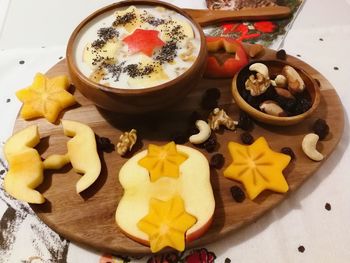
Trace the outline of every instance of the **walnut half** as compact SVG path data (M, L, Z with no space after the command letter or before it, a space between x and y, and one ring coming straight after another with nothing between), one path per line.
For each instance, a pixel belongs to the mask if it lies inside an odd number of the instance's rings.
M228 116L224 110L223 109L215 108L210 114L208 118L208 123L211 129L215 131L220 129L221 124L222 125L231 130L235 130L235 127L238 123Z
M120 136L119 141L117 144L117 152L122 156L126 154L128 152L126 151L131 151L132 147L133 147L137 140L137 131L134 129L133 129L129 132L125 132Z

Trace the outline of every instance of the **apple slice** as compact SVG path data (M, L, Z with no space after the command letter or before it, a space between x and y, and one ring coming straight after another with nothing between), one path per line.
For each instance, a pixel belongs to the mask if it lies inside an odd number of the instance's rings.
M44 162L45 169L59 169L70 162L73 168L78 173L84 174L83 175L76 184L76 190L78 194L83 191L93 184L99 176L101 169L101 163L97 151L95 135L92 129L88 126L79 122L68 120L62 120L62 125L64 130L64 134L69 137L74 137L67 142L68 153L61 155L54 154L48 157Z
M204 155L198 151L189 147L177 145L177 151L185 154L189 157L180 165L180 175L178 178L162 177L151 183L148 170L137 163L147 155L146 150L135 155L124 164L119 173L119 180L124 190L124 194L119 203L116 212L116 221L118 225L125 234L131 238L145 245L149 245L149 238L147 234L140 230L137 226L138 222L148 214L150 200L153 198L163 201L167 201L175 196L179 196L183 199L186 212L194 216L197 220L195 224L186 232L186 240L193 240L204 234L211 224L215 206L215 202L212 189L210 182L210 172L208 162Z
M98 48L93 46L93 44L89 43L85 46L83 53L83 62L87 64L91 69L96 69L101 63L106 61L108 58L108 61L116 61L117 54L121 46L121 42L115 39L110 39L112 40L107 41L103 46Z
M192 39L194 38L194 34L192 26L186 21L184 20L176 19L172 19L172 23L170 24L162 24L157 27L157 28L161 33L161 34L160 38L164 41L170 41L174 38L173 37L172 31L180 33L184 37L183 39L179 39L179 42L182 42L189 38Z
M79 180L76 185L76 189L77 193L79 193L86 189L95 182L99 175L101 170L101 165L97 150L95 135L92 129L88 126L82 123L74 121L66 120L62 120L63 129L66 136L73 137L67 144L69 158L74 170L79 173L82 173L83 175Z
M4 179L4 187L5 191L15 198L22 201L40 204L45 202L45 199L40 192L33 190L43 182L43 165L39 153L33 148L39 143L40 139L37 125L32 125L20 131L9 138L5 144L4 149L5 156L9 164L9 170Z

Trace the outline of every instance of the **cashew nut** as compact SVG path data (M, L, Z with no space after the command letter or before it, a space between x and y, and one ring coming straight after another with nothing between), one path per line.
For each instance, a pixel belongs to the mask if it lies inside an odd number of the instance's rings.
M316 146L319 139L319 137L317 134L313 133L309 133L303 138L302 145L302 149L307 156L311 159L315 161L319 161L323 160L324 156L318 151L317 152Z
M263 75L265 77L263 78L269 79L269 71L266 65L262 63L255 63L251 65L250 64L249 69L250 71L254 71L259 73Z
M206 122L202 120L197 120L196 122L196 126L199 130L199 133L193 135L189 137L189 141L194 144L200 144L204 142L209 138L211 134L211 130L210 127L207 122Z
M287 79L288 85L288 89L293 93L298 93L302 92L305 88L305 85L303 80L297 71L292 67L288 65L287 65L282 69L282 73Z
M275 102L271 100L267 100L262 103L261 103L259 107L261 111L262 111L268 114L273 116L282 117L287 116L286 112Z

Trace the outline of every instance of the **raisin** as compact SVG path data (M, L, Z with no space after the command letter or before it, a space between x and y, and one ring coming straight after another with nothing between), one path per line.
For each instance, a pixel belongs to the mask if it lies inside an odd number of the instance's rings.
M171 140L175 142L175 144L184 144L188 141L188 137L187 134L181 133L182 132L178 132L174 134L171 138Z
M288 112L293 112L295 108L296 102L296 100L294 99L285 98L281 96L279 96L275 98L275 100L281 108Z
M243 132L245 133L242 133L240 137L243 143L247 145L249 145L253 143L254 141L254 139L252 135L248 132Z
M211 88L207 90L206 91L202 97L201 102L201 107L206 110L211 110L217 107L218 107L218 99L219 99L221 95L219 90L216 88Z
M271 84L271 86L267 88L267 89L264 93L259 96L259 97L261 101L270 100L276 100L274 99L278 96L276 91L274 87Z
M207 90L206 91L205 96L209 97L214 100L218 100L220 98L221 94L219 89L215 88L211 88Z
M252 120L251 119L248 114L243 111L240 111L239 119L238 123L238 127L246 131L251 130L252 130L254 125Z
M217 142L215 137L210 137L208 140L201 144L201 148L202 147L207 150L206 151L210 153L214 151L217 145Z
M313 129L314 133L318 135L320 140L322 140L328 135L329 131L329 127L325 120L323 119L317 119L314 124L313 127Z
M240 89L239 93L240 93L241 96L246 102L250 96L251 96L248 90L244 89Z
M230 189L231 194L234 200L239 203L243 202L245 199L245 194L241 188L237 186L232 186Z
M303 246L299 246L298 249L299 252L303 253L305 251L305 247Z
M210 167L218 169L221 169L223 167L224 163L225 159L224 161L224 156L222 154L218 153L216 154L215 154L211 157L210 162Z
M292 160L295 159L295 154L291 148L289 147L284 147L281 149L281 153L285 154L290 156Z
M195 134L199 133L199 131L197 127L193 125L189 127L187 131L188 137Z
M328 211L332 210L331 209L331 205L328 203L325 204L325 209Z
M213 109L218 107L218 102L215 100L209 97L205 96L204 96L201 101L201 107L206 110L213 110Z
M231 259L227 258L226 257L224 263L231 263Z
M306 98L301 98L297 100L296 103L293 114L295 115L301 114L307 111L311 106L311 105L310 101Z
M259 109L259 106L261 102L260 98L249 95L249 96L246 101L247 101L248 105L249 104L256 109L260 110Z
M197 120L202 119L200 114L196 111L194 111L190 114L189 118L189 122L192 124L196 122Z
M101 137L97 135L94 137L96 137L97 149L104 152L109 153L115 150L115 145L112 143L111 143L110 139L105 137Z
M277 51L276 54L276 58L278 59L285 60L287 55L285 50L283 49L281 49Z

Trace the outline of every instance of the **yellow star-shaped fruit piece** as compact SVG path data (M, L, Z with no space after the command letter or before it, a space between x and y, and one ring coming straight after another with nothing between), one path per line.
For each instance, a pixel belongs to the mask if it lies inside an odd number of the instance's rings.
M282 172L285 167L290 163L291 156L276 152L270 149L264 137L259 137L253 144L248 146L239 144L234 142L229 142L228 146L230 154L233 160L233 161L224 171L224 176L228 178L242 182L246 190L248 195L251 200L255 199L261 192L267 189L274 191L283 193L287 192L289 188Z
M25 119L30 119L38 117L45 117L49 122L54 123L56 120L59 114L63 109L72 105L76 103L74 96L67 91L69 86L69 82L68 77L64 75L51 78L48 78L44 75L40 73L37 73L31 86L20 90L16 92L16 96L23 104L20 114L21 117Z
M153 182L164 176L168 177L177 178L179 177L179 168L180 164L184 162L188 157L186 154L177 151L176 146L174 142L171 142L163 146L159 146L151 144L148 147L148 152L146 156L140 160L139 160L138 164L148 170L150 174L150 178L151 182Z
M154 253L159 251L165 247L169 246L179 251L183 251L185 248L185 237L186 231L192 227L196 223L197 219L185 211L183 199L178 195L167 201L162 201L158 199L151 199L150 204L149 213L136 224L140 230L146 233L149 237L151 251Z

